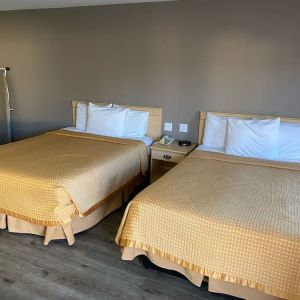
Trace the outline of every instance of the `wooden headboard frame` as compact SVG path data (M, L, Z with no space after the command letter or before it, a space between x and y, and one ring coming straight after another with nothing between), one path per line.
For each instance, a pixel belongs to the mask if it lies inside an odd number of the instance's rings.
M124 107L136 110L140 110L149 112L149 117L147 133L146 135L152 137L155 141L161 138L162 130L162 108L150 107L137 106L125 105L121 105ZM80 101L74 100L76 101L72 101L72 120L73 126L75 126L76 120L76 108L78 103L88 103L90 102L96 105L103 106L108 105L108 103L104 103L88 101L78 100Z
M276 116L265 116L259 115L241 114L227 113L211 112L214 114L219 115L217 116L231 117L248 119L257 118L257 119L272 118L276 118ZM202 144L203 142L204 131L206 118L208 112L200 112L199 125L198 144ZM300 123L300 118L294 118L280 117L281 119L281 121L293 123Z

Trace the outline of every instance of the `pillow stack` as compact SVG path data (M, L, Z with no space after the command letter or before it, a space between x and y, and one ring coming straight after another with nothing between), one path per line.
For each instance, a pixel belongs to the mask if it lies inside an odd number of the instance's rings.
M91 103L87 104L83 103L77 103L76 120L76 128L83 131L94 134L108 136L116 137L141 138L145 136L147 131L149 115L149 112L134 110L126 108L121 106L109 104L108 106L102 106Z
M300 124L284 122L280 122L280 118L268 119L246 119L223 117L208 113L206 119L203 142L204 146L211 147L222 152L232 155L274 160L300 162Z

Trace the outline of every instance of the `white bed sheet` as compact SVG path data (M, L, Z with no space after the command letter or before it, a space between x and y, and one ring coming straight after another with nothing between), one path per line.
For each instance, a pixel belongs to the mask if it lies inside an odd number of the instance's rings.
M147 147L148 153L148 155L150 151L150 147L153 143L153 138L152 138L148 136L145 136L140 138L136 137L117 137L120 138L129 139L133 140L142 141ZM66 127L61 129L66 130L76 132L86 133L86 131L78 129L75 127Z
M228 155L225 150L225 149L210 147L204 145L200 145L194 150L201 151L206 151L219 153L226 154ZM295 159L296 160L291 160L283 159L277 158L279 159L273 160L275 161L291 163L300 163L300 161Z

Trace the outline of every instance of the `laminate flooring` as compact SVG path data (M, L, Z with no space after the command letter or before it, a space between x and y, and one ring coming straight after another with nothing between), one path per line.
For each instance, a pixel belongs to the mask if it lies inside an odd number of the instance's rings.
M47 246L43 246L43 237L31 235L10 233L6 230L0 230L0 299L124 299L200 299L221 300L238 299L233 297L218 294L208 293L206 284L199 288L184 279L153 269L144 269L141 260L137 258L131 262L122 261L120 251L114 240L119 225L125 208L121 208L108 216L94 227L84 232L77 234L75 244L70 248L65 240L53 241Z

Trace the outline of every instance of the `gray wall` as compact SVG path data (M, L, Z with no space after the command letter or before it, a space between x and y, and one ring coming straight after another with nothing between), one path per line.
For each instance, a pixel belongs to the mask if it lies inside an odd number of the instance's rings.
M120 5L79 8L10 12L0 12L0 65L10 66L9 82L11 90L12 103L15 109L13 116L13 135L15 139L27 137L47 130L69 125L71 121L71 111L70 100L75 99L87 99L163 107L165 121L173 122L175 129L174 135L181 138L186 137L196 140L197 134L198 110L286 115L293 117L300 117L300 0L184 0L176 2ZM190 123L190 130L187 136L177 134L179 121Z

